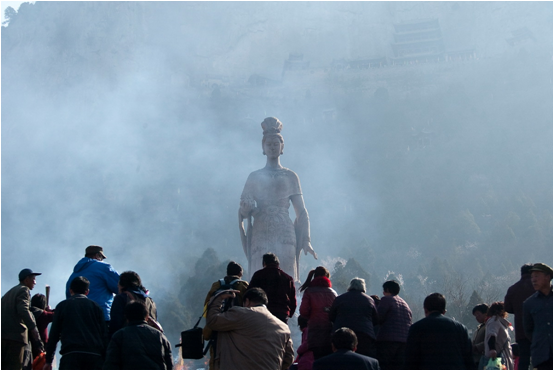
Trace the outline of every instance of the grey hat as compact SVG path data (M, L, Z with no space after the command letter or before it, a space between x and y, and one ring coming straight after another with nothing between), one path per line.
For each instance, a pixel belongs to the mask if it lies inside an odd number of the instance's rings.
M24 268L26 269L21 270L19 274L19 281L23 281L26 278L31 275L37 276L43 274L34 272L30 269L28 268Z
M548 274L553 277L553 269L549 266L543 263L537 263L533 265L534 266L530 269L531 273L533 271L539 271Z

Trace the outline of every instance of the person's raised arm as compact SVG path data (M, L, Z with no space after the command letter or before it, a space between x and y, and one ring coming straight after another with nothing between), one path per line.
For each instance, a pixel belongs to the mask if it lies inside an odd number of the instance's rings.
M219 331L230 331L241 325L236 317L233 313L232 309L221 313L221 308L222 304L225 299L234 298L239 291L237 290L227 290L212 298L208 305L208 309L206 319L206 325L210 327L212 330Z
M111 267L111 265L107 264L106 265L106 269L105 280L108 288L112 293L116 295L120 292L119 291L118 285L120 276L118 272Z

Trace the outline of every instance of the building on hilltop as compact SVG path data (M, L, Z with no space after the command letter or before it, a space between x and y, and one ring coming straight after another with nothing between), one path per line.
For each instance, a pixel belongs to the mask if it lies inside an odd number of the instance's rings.
M528 42L530 40L536 41L536 40L533 34L527 27L524 27L519 29L511 31L512 37L507 39L506 40L509 45L514 46Z
M468 60L472 59L476 59L476 52L474 48L468 48L470 49L466 49L451 51L446 51L445 56L445 60L448 61Z
M439 23L437 19L430 19L428 20L418 20L402 22L394 25L394 41L391 45L394 55L391 59L392 65L428 61L441 61L445 60L445 47Z
M350 68L355 68L359 69L377 67L382 67L388 64L386 57L378 57L374 58L370 58L366 59L348 61L350 62L348 64Z
M304 70L309 68L309 66L310 62L303 59L303 54L299 53L290 53L289 55L289 59L284 61L284 71L291 70Z

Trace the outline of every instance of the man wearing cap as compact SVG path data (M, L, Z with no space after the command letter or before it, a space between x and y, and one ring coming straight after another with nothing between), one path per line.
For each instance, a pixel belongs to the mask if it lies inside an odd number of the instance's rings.
M30 269L26 268L19 273L19 279L20 283L8 291L1 299L1 369L21 369L22 367L25 346L27 345L29 337L35 342L40 345L39 348L44 348L40 340L34 317L30 311L30 292L36 284L36 276L42 274L34 272Z
M75 265L74 270L67 282L66 287L66 297L68 300L71 296L70 291L70 285L73 279L79 276L85 277L90 281L90 285L88 297L99 305L103 311L106 322L110 321L110 312L114 294L118 294L119 273L109 264L102 261L107 258L103 251L103 247L92 245L86 248L84 257Z
M548 370L553 369L553 289L551 284L551 280L553 276L553 269L544 263L537 263L530 269L532 284L536 292L527 299L523 304L523 323L525 333L530 337L532 342L531 349L531 360L533 368Z

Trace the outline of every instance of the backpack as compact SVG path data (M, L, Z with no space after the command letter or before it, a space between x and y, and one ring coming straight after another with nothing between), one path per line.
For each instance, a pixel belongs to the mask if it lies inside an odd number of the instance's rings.
M219 280L220 286L212 295L212 298L216 296L220 293L224 291L231 290L237 290L238 284L245 281L240 279L236 279L228 283L225 282L224 278ZM233 300L225 300L223 306L223 312L227 310L231 307L240 304L240 299L237 294Z
M146 307L148 314L146 321L149 326L154 328L158 330L163 333L163 329L160 323L149 314L150 313L153 300L149 297L146 297L144 301L142 298L138 298L135 294L130 291L124 291L127 295L127 303L128 303L133 300L136 301L140 301L144 303ZM125 319L125 323L127 322Z

